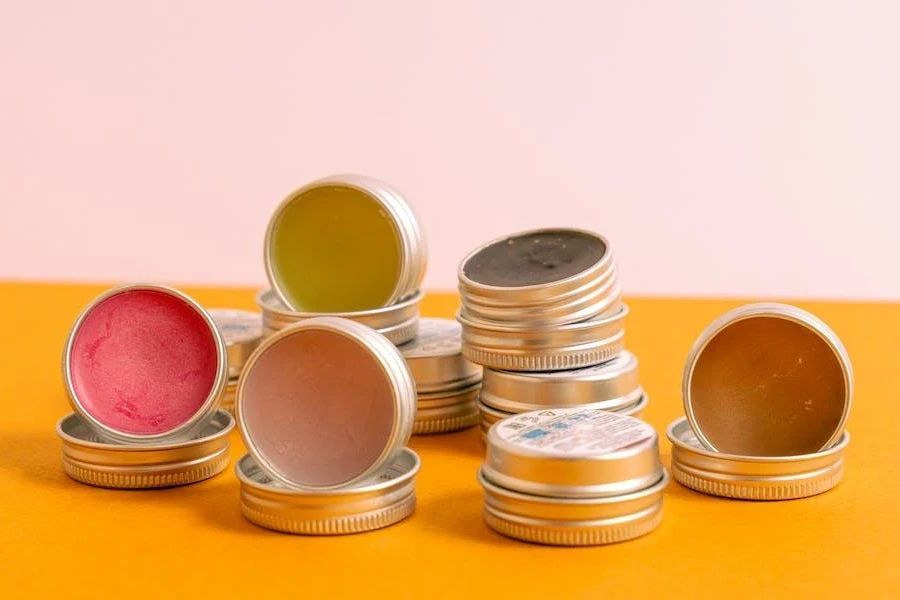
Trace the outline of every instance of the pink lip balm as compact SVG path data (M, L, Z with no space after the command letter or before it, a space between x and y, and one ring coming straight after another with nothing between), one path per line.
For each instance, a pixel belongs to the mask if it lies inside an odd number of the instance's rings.
M78 317L68 338L64 358L64 379L73 406L104 438L123 443L165 441L190 436L218 407L227 378L226 349L222 338L211 318L198 303L176 290L162 286L140 284L115 288L95 299Z

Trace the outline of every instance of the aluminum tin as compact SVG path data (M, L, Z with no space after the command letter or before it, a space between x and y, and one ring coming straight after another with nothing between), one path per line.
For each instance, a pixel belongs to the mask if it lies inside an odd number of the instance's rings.
M261 340L262 334L262 319L260 313L243 310L223 308L210 308L208 312L218 327L226 346L230 378L236 378L240 373L246 360Z
M206 420L218 410L227 382L228 376L227 352L224 340L211 316L202 306L189 296L173 288L161 285L140 283L120 286L110 289L96 298L83 309L72 326L65 345L62 364L64 382L71 405L75 411L94 428L100 438L112 442L151 445L189 439L205 426ZM76 335L81 325L90 312L104 301L112 297L130 291L151 291L170 295L182 301L195 310L207 324L214 339L217 358L217 369L213 385L207 397L195 414L184 423L169 431L156 434L137 434L120 431L107 426L96 419L84 408L75 392L71 372L71 354Z
M482 368L467 360L462 356L461 335L461 327L459 323L450 319L434 318L421 318L419 322L419 331L415 339L403 345L399 349L406 360L415 381L419 395L463 388L479 382L482 376Z
M602 363L609 360L624 349L624 321L629 310L625 304L619 313L592 320L546 329L536 329L506 326L471 320L462 310L456 315L463 328L463 355L471 361L490 369L517 371L547 371L568 370Z
M652 485L662 477L663 468L659 458L658 436L653 428L638 419L593 408L575 408L549 409L520 414L502 420L489 430L487 444L487 454L481 470L485 478L499 486L526 494L564 498L595 498L624 495L644 489Z
M819 336L833 351L843 372L845 387L845 398L843 412L833 434L823 446L816 450L823 450L836 444L842 437L852 404L853 388L853 376L850 358L838 337L823 321L806 311L790 305L775 303L757 303L743 306L730 311L715 320L702 332L689 353L684 371L682 385L683 404L688 421L701 444L711 450L718 450L704 434L696 418L692 404L692 381L696 365L703 351L713 338L730 325L746 319L757 317L781 318L803 326Z
M391 464L381 467L379 473L356 485L328 491L305 491L287 488L270 478L256 463L250 454L243 457L236 464L236 472L241 484L241 508L245 517L254 524L279 532L309 535L335 535L359 533L386 527L402 520L414 512L416 503L415 479L420 467L419 457L410 448L404 448Z
M477 405L481 416L481 434L482 440L486 445L488 432L493 424L503 419L514 416L519 413L509 413L498 410L479 401ZM649 397L645 392L635 403L612 412L640 419L644 411L649 404ZM585 405L590 407L600 408L599 406L591 405Z
M443 392L425 394L419 393L415 424L413 428L413 433L418 435L442 433L457 431L471 427L479 423L480 419L480 413L477 402L480 384L476 383L465 388Z
M186 485L207 479L222 472L229 463L229 434L234 426L234 420L229 413L219 409L204 425L195 438L185 441L143 445L111 443L102 440L83 417L75 413L62 418L56 426L57 434L62 440L64 470L68 476L79 482L100 487L122 489L146 489Z
M782 457L751 457L731 455L708 450L703 447L691 428L686 418L682 417L674 421L667 429L667 436L672 444L672 473L675 480L687 487L706 494L731 498L750 500L784 500L802 498L822 493L835 487L841 480L844 469L844 454L850 439L849 433L845 431L834 446L813 454Z
M397 345L408 342L418 333L419 305L425 294L419 291L403 301L388 307L364 311L327 314L295 312L287 308L274 294L271 290L261 290L256 297L256 302L263 314L263 336L268 337L273 333L300 321L315 317L328 316L344 318L360 323L377 331Z
M316 317L296 324L282 330L265 339L249 358L237 386L235 394L236 417L245 445L259 467L273 479L288 487L310 491L318 491L352 486L377 472L396 458L410 438L415 417L417 396L414 382L402 355L385 337L360 323L337 317ZM391 435L382 452L369 468L355 477L339 484L327 486L313 486L292 480L272 467L259 452L253 440L255 434L265 436L265 432L249 432L243 415L242 399L250 373L258 362L264 359L266 350L286 338L297 333L314 329L327 331L341 335L358 344L380 362L386 380L393 392L394 406L394 420Z
M238 378L231 378L228 382L220 405L220 409L225 410L233 416L235 413L235 394L237 386Z
M614 412L637 402L643 394L638 375L638 360L631 352L624 350L610 360L602 364L574 370L543 372L519 372L485 369L480 399L486 405L508 413L519 413L548 408L558 408L591 404L597 408Z
M621 495L596 498L555 498L521 493L493 484L481 470L477 476L485 494L484 520L490 528L505 536L532 543L566 546L583 546L616 543L636 538L654 530L662 521L663 491L670 479L664 469L659 480L645 489Z
M400 193L386 183L374 178L353 174L341 174L320 179L298 189L287 196L275 210L270 220L266 231L264 245L264 262L267 276L275 296L287 307L299 311L303 308L292 306L281 289L273 269L271 255L272 239L277 222L285 208L302 195L314 189L325 187L344 187L360 191L379 203L392 220L400 247L401 270L393 293L384 306L391 306L417 293L424 277L427 264L427 245L424 233L415 212Z

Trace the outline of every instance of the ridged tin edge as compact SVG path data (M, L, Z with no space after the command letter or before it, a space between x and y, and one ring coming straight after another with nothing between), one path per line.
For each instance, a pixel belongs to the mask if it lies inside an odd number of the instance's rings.
M65 473L72 479L80 483L98 487L114 489L148 489L174 487L192 484L212 477L224 471L228 465L230 459L229 446L225 446L221 451L200 463L191 466L181 471L162 473L124 473L97 469L85 463L63 456L63 465Z
M603 363L609 360L624 349L624 336L620 336L608 345L600 348L582 351L559 353L553 353L545 351L541 353L525 353L512 355L494 351L490 351L464 345L462 354L470 361L488 368L515 371L549 371L574 369Z
M843 460L824 473L812 479L796 482L766 482L761 485L754 485L733 480L715 479L673 460L671 464L672 473L675 480L686 487L705 494L728 498L744 500L772 501L798 499L821 494L837 486L843 476L844 469Z
M451 417L443 417L434 419L418 416L422 413L417 414L416 420L413 427L413 435L426 435L458 431L472 427L479 423L481 415L476 402L471 402L470 411L464 414Z

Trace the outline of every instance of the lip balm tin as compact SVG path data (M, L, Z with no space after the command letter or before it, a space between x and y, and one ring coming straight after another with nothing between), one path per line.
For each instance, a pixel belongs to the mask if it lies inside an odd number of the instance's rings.
M478 423L479 417L477 402L483 368L463 358L460 338L461 326L453 320L436 318L422 318L420 322L419 333L414 340L399 347L416 383L418 401L415 425L413 429L413 434L427 434L451 432L470 427Z
M333 176L315 181L290 193L273 213L266 232L264 253L266 272L273 292L283 305L295 312L337 313L387 307L402 301L416 293L423 279L427 262L426 241L416 215L401 194L386 183L370 177L347 174Z
M262 471L250 455L246 455L237 463L236 472L241 484L241 511L250 522L265 528L286 533L309 535L335 535L361 533L393 525L411 515L416 507L415 478L420 468L420 459L410 448L404 448L394 461L366 480L354 486L331 490L310 491L298 490L285 487Z
M419 306L424 295L420 290L402 301L387 307L369 310L328 314L297 312L286 307L274 294L271 290L263 290L257 294L256 301L262 312L263 320L263 339L284 328L306 319L324 316L339 317L360 323L379 332L396 345L407 343L416 337L419 326Z
M234 426L234 420L228 412L219 409L204 425L194 438L184 441L165 442L152 445L123 444L104 441L84 418L74 413L62 418L57 425L56 430L63 443L63 463L66 474L76 481L98 487L122 489L144 489L181 486L205 480L222 472L229 463L229 435Z
M649 425L637 419L592 408L564 408L525 413L499 421L488 433L486 457L478 476L485 495L484 518L488 526L503 535L524 541L553 545L581 546L621 542L649 533L661 523L663 493L669 478L659 459L657 434Z
M74 410L101 439L107 442L155 446L191 439L204 428L219 406L226 386L228 372L225 342L210 315L194 300L180 291L166 286L151 284L129 284L110 289L93 300L78 316L67 338L63 356L63 378L70 402ZM101 381L92 385L90 391L78 390L79 369L88 373L97 366L93 355L100 350L100 342L78 353L79 337L84 327L91 327L96 318L106 319L102 342L119 328L134 327L131 319L139 317L161 319L176 313L176 322L192 329L199 323L204 348L213 348L214 371L205 397L194 412L182 421L167 428L157 426L165 420L163 415L143 414L151 409L140 405L140 400L131 398L129 394L166 383L141 381L147 376L147 366L166 359L167 354L159 352L160 342L141 339L133 333L119 343L128 344L127 353L114 359L121 361L123 356L137 362L137 371L132 377L120 367L106 373L106 377L115 377L115 382ZM90 407L92 402L105 405L114 402L112 414L143 417L157 429L150 433L131 431L104 422ZM132 316L118 324L112 322L117 310L128 310ZM132 298L143 299L135 306ZM116 398L107 398L103 394L114 394ZM180 339L178 344L185 345L185 341ZM95 393L98 398L88 398Z
M259 343L262 337L262 322L260 313L245 310L221 308L212 308L207 310L222 334L226 347L229 376L222 401L220 407L233 414L235 392L240 374L247 359Z

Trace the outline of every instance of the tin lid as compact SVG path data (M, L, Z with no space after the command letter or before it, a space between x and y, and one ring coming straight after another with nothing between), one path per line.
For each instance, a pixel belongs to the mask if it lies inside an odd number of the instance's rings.
M672 472L675 480L687 487L706 494L739 499L756 500L782 500L802 498L822 493L835 487L841 480L844 468L844 454L850 438L848 431L843 433L836 444L824 450L809 454L777 457L773 456L741 456L713 451L704 448L692 430L686 418L682 417L671 423L667 430L667 436L672 444Z
M467 360L462 356L461 325L454 320L439 318L421 318L419 322L419 330L416 338L398 348L406 360L415 381L419 394L437 392L467 387L481 380L482 368Z
M806 311L784 304L765 303L746 305L724 314L703 331L689 354L683 377L683 398L686 415L700 443L712 450L746 456L779 456L809 454L829 447L840 439L850 410L853 388L852 370L849 357L839 339L825 323Z
M416 502L415 478L420 468L420 459L410 448L403 448L393 461L381 467L378 472L364 481L341 489L310 491L291 489L272 479L255 461L251 455L246 455L237 462L236 472L241 484L241 506L244 516L256 525L280 532L309 535L334 535L360 533L385 527L403 520L414 512Z
M427 262L427 249L424 234L414 211L399 192L384 182L362 175L344 174L320 179L298 189L287 196L272 214L265 236L265 265L268 279L275 294L285 306L297 311L328 313L363 310L392 305L414 294L422 282Z
M93 300L78 316L67 338L62 361L64 383L73 408L104 440L145 445L191 438L218 408L228 377L228 369L225 343L211 316L196 301L176 289L156 284L129 284L110 289Z
M309 490L333 489L352 485L368 477L394 459L410 437L416 410L416 391L411 375L400 352L384 337L364 325L337 317L317 317L296 324L274 334L261 343L248 360L239 380L236 392L237 422L248 450L263 471L286 486Z
M621 495L647 488L661 479L664 470L659 458L657 433L649 425L635 418L591 408L562 408L525 413L499 421L489 430L487 442L487 454L482 470L485 478L497 485L520 493L562 498L591 498Z
M122 489L144 489L179 486L194 483L211 477L223 471L229 463L229 434L234 426L234 420L227 412L220 410L205 422L203 427L191 440L141 445L106 442L101 439L86 420L75 412L64 417L56 425L57 435L62 439L63 463L66 474L74 480L93 486Z
M638 375L638 360L631 352L624 350L608 361L601 364L572 370L541 372L520 372L485 369L483 377L481 401L494 408L511 413L518 413L549 408L558 408L591 404L596 408L617 412L620 408L633 405L643 394Z
M453 432L468 428L478 424L480 416L477 402L480 384L476 383L465 388L418 395L418 402L413 434L418 435Z
M248 357L259 343L262 336L262 319L260 313L245 310L222 308L210 308L208 312L216 324L225 342L229 369L229 377L234 378L238 377Z

